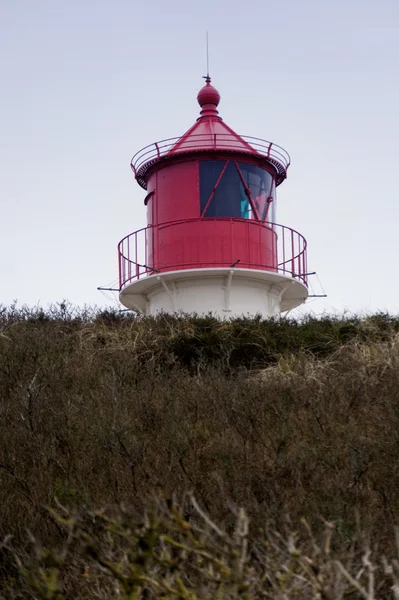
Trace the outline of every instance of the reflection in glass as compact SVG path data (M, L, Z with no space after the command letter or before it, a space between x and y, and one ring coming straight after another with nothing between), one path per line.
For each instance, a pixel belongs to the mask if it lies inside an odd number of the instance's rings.
M267 214L268 206L271 200L271 191L273 180L272 175L267 171L255 165L239 162L238 166L249 190L257 212L261 221L265 221Z
M268 171L252 164L230 160L202 160L200 164L200 215L207 217L231 217L249 219L271 220L269 206L273 198L273 177Z

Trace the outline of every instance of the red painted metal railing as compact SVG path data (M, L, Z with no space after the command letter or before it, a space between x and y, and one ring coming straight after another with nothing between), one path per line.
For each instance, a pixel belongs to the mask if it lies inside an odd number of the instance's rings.
M130 234L121 240L118 246L119 260L119 284L121 289L126 285L143 277L161 272L198 268L249 268L279 273L299 280L307 286L307 242L301 234L290 228L279 224L258 222L254 220L230 218L212 218L207 217L175 221L146 227ZM255 245L256 252L244 251L244 260L237 248L243 248L243 243L249 248L255 238L269 241L270 249L262 254L262 244ZM204 245L204 226L209 233L209 226L215 225L215 235L206 239L206 252L200 252ZM216 233L223 224L225 234L227 226L228 236L222 240ZM190 235L186 237L182 234L182 227L190 230ZM169 251L178 245L178 253Z
M290 156L283 148L271 142L250 136L238 136L227 132L211 134L192 134L188 138L180 137L170 138L153 143L139 150L133 157L131 161L131 167L138 182L145 188L145 182L144 175L151 166L162 159L180 154L204 151L209 152L215 151L242 153L265 158L277 168L279 183L286 177L286 172L290 164Z

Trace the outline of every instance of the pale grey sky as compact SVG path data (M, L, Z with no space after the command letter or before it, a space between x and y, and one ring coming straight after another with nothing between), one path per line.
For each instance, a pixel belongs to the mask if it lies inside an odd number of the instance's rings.
M211 79L221 94L220 115L238 133L269 139L287 149L293 159L287 180L278 190L278 222L295 228L307 237L309 270L316 270L329 298L310 302L307 308L313 311L399 311L399 282L396 278L399 239L396 170L399 133L399 0L281 0L275 3L258 0L243 2L215 0L154 0L147 2L120 0L0 0L0 187L1 211L0 262L1 303L49 304L66 298L75 303L110 304L95 288L117 278L117 242L127 234L145 225L144 192L135 182L129 166L131 155L149 142L183 134L198 116L197 94L205 71L205 30L209 30ZM316 293L322 292L316 279L312 280Z

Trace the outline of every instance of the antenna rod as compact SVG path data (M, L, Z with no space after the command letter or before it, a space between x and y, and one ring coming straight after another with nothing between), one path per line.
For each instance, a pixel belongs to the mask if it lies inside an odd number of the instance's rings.
M209 80L209 45L208 30L206 33L206 47L207 65L207 77Z

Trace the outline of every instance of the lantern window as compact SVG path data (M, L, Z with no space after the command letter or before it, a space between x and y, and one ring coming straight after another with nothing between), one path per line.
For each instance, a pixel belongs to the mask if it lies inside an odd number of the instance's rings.
M200 165L200 215L207 217L227 217L262 220L268 220L268 208L272 199L273 177L268 171L250 163L238 162L231 160L201 160Z

